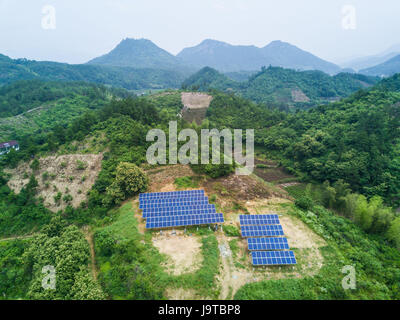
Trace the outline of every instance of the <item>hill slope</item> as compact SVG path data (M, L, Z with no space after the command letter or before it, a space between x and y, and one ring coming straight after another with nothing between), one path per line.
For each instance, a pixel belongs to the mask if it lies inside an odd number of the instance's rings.
M400 73L400 55L398 55L383 63L373 67L361 70L360 73L373 76L391 76L397 73Z
M272 42L268 45L262 48L251 46L236 46L222 42L208 39L194 47L183 49L177 56L187 63L202 67L209 66L223 72L229 72L249 70L258 70L263 66L269 66L269 65L302 70L320 70L329 73L339 73L340 67L319 58L288 43L277 41Z
M139 69L124 67L118 67L91 65L72 65L64 63L48 62L40 62L32 60L22 59L12 59L4 55L0 55L0 85L4 84L8 84L18 80L22 80L37 79L55 81L84 81L124 88L131 90L172 88L177 88L187 74L177 71L170 71L155 69L143 68Z
M367 87L376 83L377 79L361 75L344 73L339 74L335 76L331 76L319 71L304 71L302 72L276 67L263 68L262 71L250 77L249 81L241 82L237 82L230 79L226 76L211 68L206 67L190 77L183 82L182 87L205 91L212 89L236 92L244 97L259 103L276 104L282 107L302 107L313 106L321 103L333 101L345 97L358 90Z
M121 90L109 89L102 86L80 82L45 82L37 80L24 80L0 88L0 141L4 141L14 139L19 139L27 135L47 132L58 126L66 126L74 120L90 110L97 110L107 104L113 97L122 98L129 96L128 92Z

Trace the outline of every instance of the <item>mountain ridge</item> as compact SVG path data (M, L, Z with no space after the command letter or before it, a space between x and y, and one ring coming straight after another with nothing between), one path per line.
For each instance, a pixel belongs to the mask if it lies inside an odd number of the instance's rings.
M389 59L389 60L377 65L370 68L365 69L358 71L362 74L368 75L371 76L376 76L385 77L392 76L397 73L400 73L400 54L399 54Z
M90 60L86 64L95 65L103 65L123 67L142 67L156 68L168 70L188 70L195 72L206 66L214 68L221 72L257 71L263 66L267 66L271 65L299 70L319 70L331 74L335 74L341 71L340 67L332 63L322 59L289 43L278 40L271 42L263 47L259 47L252 45L233 45L226 42L210 39L206 39L196 46L182 49L176 56L159 47L150 40L146 39L140 39L126 38L119 43L116 47L106 54Z
M253 45L234 45L224 42L210 39L206 39L196 46L183 49L177 56L186 62L199 67L203 67L208 66L223 72L251 71L258 70L263 66L275 66L289 68L297 70L319 70L330 74L334 74L340 72L341 68L293 45L289 43L278 40L273 41L265 46L260 48Z

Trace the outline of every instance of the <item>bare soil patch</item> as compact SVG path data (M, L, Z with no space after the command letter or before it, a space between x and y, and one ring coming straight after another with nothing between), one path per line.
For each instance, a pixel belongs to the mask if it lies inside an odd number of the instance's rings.
M168 288L165 293L166 296L168 300L203 300L204 298L199 296L196 292L196 291L192 289L172 288Z
M197 109L208 108L213 98L213 97L205 93L189 92L182 92L181 97L182 104L187 108L190 109Z
M327 245L325 241L320 237L309 229L310 228L299 219L295 217L286 215L284 216L280 216L279 218L282 226L291 248L317 248L322 247Z
M202 245L199 237L193 235L191 236L179 234L175 235L171 235L172 232L164 231L162 235L153 236L153 245L163 254L168 256L170 261L166 266L167 271L175 275L179 275L185 273L190 273L199 269L202 261L201 247Z
M309 102L310 100L308 96L304 94L304 92L302 90L298 89L293 89L291 92L293 102Z
M185 121L192 123L194 120L197 124L201 124L204 119L205 119L207 110L213 98L213 97L209 95L204 93L182 92L181 96L181 100L184 107L182 110L182 116Z
M72 155L51 156L39 159L39 170L33 172L30 166L31 162L21 164L15 169L4 170L12 175L8 183L9 187L17 193L29 182L29 178L33 173L38 183L38 192L37 197L43 198L43 202L46 207L54 212L64 209L68 204L74 207L78 207L82 201L86 201L87 193L93 186L101 169L102 154L70 154ZM62 200L56 202L54 198L60 191L63 197L68 194L73 198L68 202ZM79 168L79 161L84 167Z
M179 164L175 165L171 165L158 168L145 171L148 174L150 183L149 184L149 192L162 192L175 191L176 189L174 183L175 179L179 177L191 176L195 175L189 165L184 165Z

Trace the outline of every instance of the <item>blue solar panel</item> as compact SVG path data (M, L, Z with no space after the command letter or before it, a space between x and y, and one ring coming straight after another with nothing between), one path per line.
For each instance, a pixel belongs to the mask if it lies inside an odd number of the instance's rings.
M269 265L292 265L297 264L297 262L294 254L293 251L255 251L251 252L252 262L254 266Z
M289 248L288 242L286 238L280 237L282 238L249 238L247 239L248 245L248 249L251 251L259 251L280 250L288 250Z
M205 205L190 205L180 206L168 207L154 208L156 209L150 208L146 208L142 210L143 214L148 213L157 213L168 212L181 211L185 211L199 209L211 209L215 208L215 204L207 204Z
M168 216L154 217L147 218L146 225L146 229L157 228L166 228L182 226L198 225L207 224L224 223L223 213L214 213L216 214L194 215Z
M146 203L140 203L139 206L140 209L158 208L165 207L187 206L192 205L203 205L208 204L208 197L204 197L194 198L180 198L173 200L156 202Z
M274 225L278 224L279 225L280 223L278 215L241 215L239 216L240 224L243 225Z
M211 204L201 205L184 206L170 207L166 207L154 209L143 209L143 218L146 218L156 216L180 215L191 214L203 214L216 213L215 205Z
M191 190L187 191L181 191L167 192L147 193L143 193L139 195L139 200L154 199L161 198L165 198L182 197L187 196L204 195L204 190Z
M242 226L241 228L242 236L245 237L272 237L283 236L284 234L283 230L281 225L265 225L261 226Z

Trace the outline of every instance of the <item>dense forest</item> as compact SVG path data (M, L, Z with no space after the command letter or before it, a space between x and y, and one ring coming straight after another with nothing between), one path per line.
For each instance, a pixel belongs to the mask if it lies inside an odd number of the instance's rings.
M184 81L182 85L183 89L206 91L212 89L228 92L233 92L252 101L270 106L276 106L287 111L292 107L301 108L306 108L327 102L333 101L348 96L356 91L370 86L376 83L379 79L356 74L342 73L334 76L330 76L320 71L298 71L276 67L272 67L264 68L259 72L250 76L248 81L239 82L235 81L211 68L207 67L201 70Z
M105 66L82 64L74 65L62 63L29 60L25 59L11 59L8 57L0 54L0 84L8 84L20 80L28 80L35 79L51 81L83 81L123 88L130 90L161 89L172 88L178 88L183 80L189 74L179 71L158 69Z

